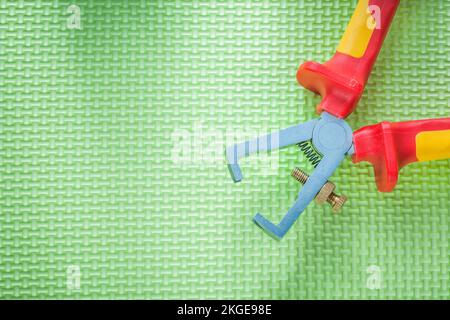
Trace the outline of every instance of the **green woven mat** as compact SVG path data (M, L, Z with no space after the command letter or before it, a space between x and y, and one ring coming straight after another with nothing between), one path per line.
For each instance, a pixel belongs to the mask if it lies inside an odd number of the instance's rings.
M250 221L258 210L278 221L295 198L300 186L288 175L293 166L310 169L296 147L265 157L254 157L243 162L244 182L233 185L224 162L222 150L228 136L248 136L282 128L313 118L318 99L295 83L296 68L305 60L325 61L332 56L357 1L131 1L128 5L117 1L0 1L0 298L243 298L450 298L449 243L449 160L410 165L402 170L396 191L387 195L376 192L371 165L345 162L332 178L340 192L351 198L340 215L333 215L330 209L312 204L280 243L267 236ZM354 129L384 120L396 121L449 116L449 97L450 37L448 31L450 2L410 0L402 2L358 109L348 120ZM80 8L80 30L77 24L77 12L72 3Z

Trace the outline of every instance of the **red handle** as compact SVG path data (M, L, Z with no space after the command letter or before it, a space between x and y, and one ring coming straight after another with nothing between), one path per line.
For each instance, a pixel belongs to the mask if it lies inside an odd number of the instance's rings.
M360 0L334 56L327 62L323 64L309 61L301 65L297 73L297 80L304 87L322 96L322 100L317 107L317 113L325 111L340 118L345 118L354 110L363 92L366 83L394 16L400 0Z
M411 162L450 158L450 118L443 118L441 119L434 119L410 121L393 123L386 122L364 127L354 132L354 145L355 151L352 157L353 162L367 161L372 163L374 167L376 182L379 191L385 192L389 192L393 190L398 179L398 173L401 168Z

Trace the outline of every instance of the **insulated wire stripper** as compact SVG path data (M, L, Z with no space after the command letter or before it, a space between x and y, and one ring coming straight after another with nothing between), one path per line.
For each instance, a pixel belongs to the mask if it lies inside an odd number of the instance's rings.
M399 4L401 0L359 0L352 17L333 57L323 64L309 61L302 64L297 71L297 80L304 87L321 96L321 101L316 108L319 118L241 143L226 147L226 158L229 170L234 181L238 182L243 179L238 160L251 154L278 149L292 145L299 145L315 168L310 177L299 170L292 172L295 177L304 184L299 193L296 201L278 224L274 224L259 213L254 217L254 222L274 238L281 239L313 199L331 183L327 181L346 156L350 156L353 162L367 161L373 164L378 191L390 193L396 185L399 170L408 163L450 158L450 118L432 119L390 123L385 122L360 128L354 132L344 119L353 112L363 92L366 83ZM334 190L330 187L327 196Z

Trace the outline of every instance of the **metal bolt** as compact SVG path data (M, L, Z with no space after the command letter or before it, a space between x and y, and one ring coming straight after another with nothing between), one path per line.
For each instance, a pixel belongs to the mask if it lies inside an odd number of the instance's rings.
M332 182L327 181L327 182L322 188L316 196L316 200L319 204L323 204L325 201L330 204L334 213L338 213L346 201L347 197L340 195L335 194L333 190L334 190L335 186ZM291 176L304 185L310 176L299 168L294 168L291 173Z

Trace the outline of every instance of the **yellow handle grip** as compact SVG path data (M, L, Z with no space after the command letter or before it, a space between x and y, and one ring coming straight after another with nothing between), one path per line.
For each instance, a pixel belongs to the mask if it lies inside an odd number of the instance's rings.
M356 58L359 58L363 56L369 43L373 32L376 26L376 22L369 10L369 0L360 0L357 5L351 19L341 40L337 48L338 52L346 54Z
M424 161L446 159L450 159L450 130L440 130L438 131L423 131L416 135L416 156L419 161Z

